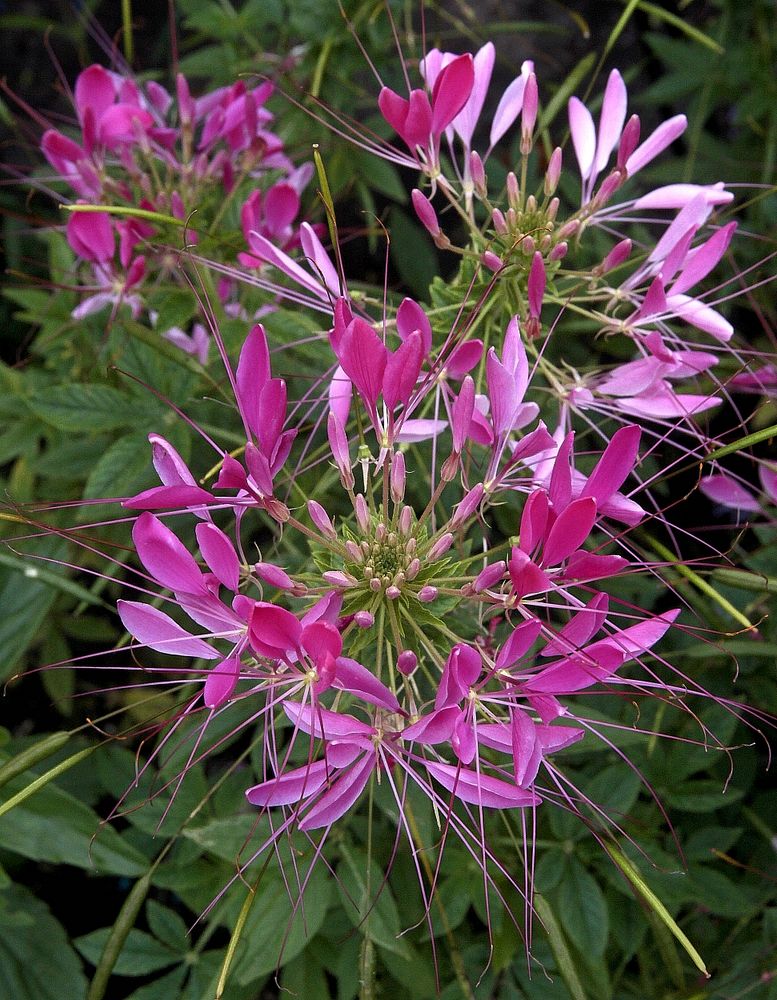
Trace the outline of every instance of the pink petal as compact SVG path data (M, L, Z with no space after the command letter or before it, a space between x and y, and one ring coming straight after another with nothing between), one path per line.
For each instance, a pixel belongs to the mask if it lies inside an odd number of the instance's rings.
M475 80L473 57L468 53L455 59L442 69L435 82L432 94L432 115L431 132L438 137L458 114L468 100L472 92Z
M396 443L414 443L428 440L436 437L445 430L448 425L445 420L425 419L402 419L401 427L394 437Z
M593 173L597 175L604 169L608 162L612 152L620 138L625 120L627 107L627 94L625 85L619 71L615 69L610 73L604 94L600 118Z
M543 656L565 655L585 645L596 632L602 627L608 611L609 599L605 593L597 593L588 603L584 609L576 613L564 627L550 640L539 653Z
M260 323L252 328L242 347L236 374L237 394L237 401L251 431L256 435L261 425L261 417L259 407L260 393L270 377L270 368L269 351L265 331Z
M444 367L448 377L456 380L460 379L480 362L482 356L483 344L481 340L475 339L466 341L456 347L451 353Z
M519 599L528 595L547 592L553 585L548 576L532 561L526 553L514 546L508 566L515 594Z
M294 805L314 795L328 783L330 772L330 768L327 762L322 760L313 762L296 769L285 771L275 777L254 786L246 790L246 798L253 805L263 807Z
M477 750L477 743L472 725L466 719L462 713L455 723L450 742L452 750L460 762L466 766L474 760Z
M553 507L557 514L564 510L571 500L572 492L572 482L570 462L574 439L574 432L572 431L564 437L553 463L548 492Z
M677 317L706 332L723 342L729 341L733 335L733 326L714 309L697 300L682 294L672 294L667 301L669 308L674 311Z
M525 788L533 782L538 772L542 759L542 748L539 741L535 725L530 716L519 708L511 710L511 730L515 780L518 787Z
M400 712L400 706L396 696L368 669L356 661L347 657L338 656L337 665L333 686L338 689L343 690L355 695L363 700L393 712Z
M273 604L265 602L256 602L253 608L249 625L249 638L253 649L260 655L270 658L280 657L286 659L290 654L299 655L300 639L302 628L297 618L290 612Z
M417 331L413 331L396 351L388 355L383 376L383 397L389 412L392 412L398 403L406 406L417 381L423 358L423 350L421 334Z
M239 657L232 656L226 659L210 670L206 678L203 693L203 702L207 708L216 709L229 700L234 691L240 676L241 664Z
M362 396L370 410L374 411L377 400L383 385L384 374L388 359L388 351L383 343L368 323L357 316L349 325L340 343L338 353L341 366Z
M422 717L415 723L405 728L402 733L402 739L409 742L416 742L428 745L433 745L450 741L456 721L462 714L460 709L454 705L450 705L443 708L435 710Z
M86 260L96 263L105 263L113 259L115 248L115 236L109 214L102 212L73 212L68 220L66 231L68 242L76 254Z
M489 145L494 146L514 123L522 111L524 91L526 84L526 77L523 73L511 82L505 90L498 104L492 123L489 140Z
M202 574L194 558L179 539L160 520L150 513L145 512L140 515L133 528L132 535L136 550L141 561L147 570L161 585L174 591L195 594L206 592Z
M571 501L552 526L544 545L541 566L557 565L569 556L573 551L577 550L588 537L595 521L597 512L596 502L592 497Z
M651 134L632 154L626 162L627 175L632 176L662 152L677 138L684 132L687 125L687 116L680 114L660 124Z
M366 786L375 768L377 761L376 753L374 751L365 754L361 761L342 773L338 778L313 806L307 811L299 825L300 830L305 831L329 826L346 813L355 803Z
M151 488L123 501L122 505L126 508L143 510L164 509L183 507L191 507L202 504L212 504L217 502L212 494L196 486L165 486Z
M548 493L543 489L537 489L530 494L526 501L520 522L519 545L522 550L528 554L532 554L545 536L549 512Z
M233 592L238 591L240 579L240 564L233 545L225 533L211 523L205 522L197 525L195 531L200 551L207 565L221 583Z
M760 502L751 492L727 475L721 474L715 474L702 478L700 485L701 491L710 499L729 508L751 512L759 512L761 508Z
M527 681L526 687L533 692L556 694L569 694L589 687L598 682L604 681L614 673L624 661L624 654L610 645L602 644L598 650L588 658L582 654L568 658L547 668Z
M323 245L311 225L304 221L300 227L299 236L305 254L314 272L333 295L338 296L342 294L341 282L337 272L330 259Z
M512 666L526 653L536 640L541 630L541 622L537 619L532 619L522 623L516 627L497 653L495 664L498 669L506 669Z
M627 559L616 555L597 555L583 551L573 552L569 558L563 578L570 580L585 581L600 579L619 574L629 566Z
M418 332L421 336L423 348L423 355L427 356L431 348L432 342L432 331L430 322L423 309L413 300L405 297L397 310L396 319L397 332L401 340L405 341L414 332Z
M75 84L74 95L76 108L81 118L88 107L98 119L116 100L116 91L114 82L109 73L102 66L93 64L79 74Z
M636 425L629 425L616 431L602 456L587 481L581 493L581 498L592 497L600 508L619 488L635 467L642 430Z
M488 353L486 363L486 375L491 406L491 414L494 433L497 437L512 429L515 411L520 400L517 394L516 381L513 375L499 360L494 349L490 348Z
M596 137L594 123L590 113L584 104L577 97L572 97L569 102L568 109L570 128L574 148L582 179L586 181L591 172L596 148Z
M475 55L473 63L474 81L471 93L463 108L453 121L452 125L468 149L470 147L476 126L484 104L492 74L495 58L495 48L491 42L486 42Z
M139 643L162 653L209 659L217 659L221 655L204 641L193 637L165 613L149 605L131 601L118 600L117 605L118 613L125 628Z
M541 725L536 727L538 738L544 754L554 752L567 747L581 740L585 735L585 730L569 726L559 725L552 726L548 725Z
M273 185L266 193L264 201L264 212L266 221L271 234L275 236L283 236L296 217L300 206L300 201L298 193L289 183L280 182Z
M703 194L709 205L715 205L729 204L733 200L734 194L725 190L722 182L712 185L701 185L681 183L668 185L658 188L639 198L633 204L634 210L675 209L680 209L699 194Z
M373 728L349 715L332 711L319 706L301 705L286 700L283 704L284 711L296 728L315 738L330 741L356 742L361 743L371 740L374 733Z
M425 761L425 765L430 775L440 783L447 791L452 793L463 802L486 808L514 808L538 805L541 800L538 796L492 776L480 774L467 768L429 761Z
M302 627L301 642L302 647L314 663L319 663L327 653L336 659L342 651L342 639L338 630L334 625L323 621L318 621Z

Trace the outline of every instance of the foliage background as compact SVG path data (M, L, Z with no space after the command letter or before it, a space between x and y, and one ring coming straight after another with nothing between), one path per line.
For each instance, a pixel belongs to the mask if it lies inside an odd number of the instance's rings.
M84 759L0 819L0 995L25 998L211 998L244 892L195 925L194 920L231 875L254 816L239 811L246 775L199 768L185 785L159 835L155 832L162 808L156 802L105 828L99 822L133 778L135 742L103 739L83 720L119 711L111 733L148 722L149 710L129 692L108 692L115 678L34 669L118 642L111 586L93 586L51 564L29 564L14 545L0 551L0 674L7 681L0 741L7 799L56 764L84 750ZM638 858L646 879L705 957L713 978L701 979L661 923L636 901L588 830L556 813L545 819L536 881L558 922L553 946L538 928L534 949L548 971L528 979L521 943L508 920L494 917L494 961L474 992L479 997L777 998L776 794L771 787L766 746L723 714L705 719L735 750L733 778L725 757L678 744L634 741L625 747L667 805L684 862L660 813L631 773L586 746L575 752L578 780L615 814L624 816L655 867ZM572 78L579 93L597 68L622 68L636 109L646 121L684 111L692 122L684 145L655 169L653 178L742 183L738 265L754 262L773 249L777 207L773 192L777 139L774 10L768 0L670 3L447 3L426 5L427 36L450 49L473 48L491 35L505 83L525 58L535 59L545 100ZM72 267L62 236L44 231L57 218L55 206L20 186L16 173L39 169L38 130L7 94L0 107L6 129L3 158L10 181L0 190L7 278L1 323L0 461L3 491L14 503L106 495L110 470L122 465L118 494L147 485L135 428L166 416L145 393L126 388L107 369L115 354L175 394L191 393L196 383L185 367L114 330L107 338L97 322L72 329L73 292L52 294L47 281ZM294 51L293 85L377 128L374 84L333 0L180 0L133 13L137 72L168 72L172 59L204 88L232 81L240 72L273 71ZM362 892L367 858L359 831L336 844L336 880L321 867L309 892L304 920L288 925L288 899L277 871L267 868L225 998L276 996L280 985L303 997L346 999L357 994L356 970L364 927L342 899ZM312 132L322 148L348 242L346 268L355 280L374 281L382 270L382 244L365 219L378 214L392 227L392 280L423 299L432 276L444 265L407 211L407 179L347 147L277 95L274 103L290 153L307 158ZM93 2L72 7L64 2L7 4L0 11L8 86L31 105L55 116L68 110L56 83L53 52L68 80L103 54L86 27L93 14L112 38L121 36L121 5ZM677 585L722 637L716 650L690 643L667 654L713 690L728 694L737 665L736 698L773 710L777 706L775 614L763 621L759 643L735 636L732 620L678 575ZM376 949L381 988L423 1000L435 993L430 947L421 931L397 938L418 916L410 866L401 855L366 927ZM457 950L444 935L437 941L443 997L462 995L452 966L459 958L471 982L477 982L488 955L481 882L468 859L453 850L441 894ZM767 615L777 587L772 526L739 534L738 555L758 577L718 583L721 592L753 621ZM400 69L381 2L347 4L362 40L389 83L400 83ZM774 347L774 299L768 287L738 302L733 319L752 344ZM410 51L420 46L418 5L391 4ZM127 934L107 983L103 948L116 919ZM725 514L696 507L685 516L729 534ZM66 558L66 545L53 537L45 556ZM186 315L191 303L174 299L170 316ZM175 22L177 57L170 46L170 20ZM765 408L757 420L774 424L775 413ZM18 524L2 523L5 536L18 535ZM280 314L276 332L295 319ZM68 511L46 518L68 524ZM70 733L45 744L47 733Z

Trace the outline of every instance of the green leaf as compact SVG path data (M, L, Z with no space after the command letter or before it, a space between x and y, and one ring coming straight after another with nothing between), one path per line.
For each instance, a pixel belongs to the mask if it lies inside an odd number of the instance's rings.
M28 405L36 415L59 430L93 432L109 431L124 427L135 427L151 419L149 408L139 404L138 400L107 385L83 384L52 386L44 392L35 393L28 399Z
M322 926L332 895L331 877L321 862L315 862L315 867L305 887L302 902L288 896L306 877L305 867L296 859L296 870L289 867L287 871L288 884L281 879L279 872L271 866L264 875L257 891L257 899L247 919L233 973L239 983L247 984L285 964L297 956Z
M0 847L33 860L71 864L84 869L133 877L146 871L148 863L144 856L123 839L112 827L102 825L97 814L73 796L49 783L0 819ZM21 779L16 779L6 787L11 794L22 792L28 783Z
M133 928L129 931L123 947L113 968L114 974L129 977L145 975L169 966L179 961L181 957L149 934ZM75 939L74 943L79 952L93 965L97 966L112 929L105 927Z
M694 779L675 788L669 787L662 793L662 797L674 808L693 813L706 813L730 805L742 797L744 791L730 786L724 791L721 783L711 779Z
M147 434L139 433L130 433L118 439L106 450L92 470L84 489L84 499L118 498L132 496L154 482L151 465ZM95 507L89 506L83 509L83 516L92 520L95 516ZM122 507L114 505L115 517L126 513Z
M376 944L405 959L409 958L409 949L404 939L399 937L401 929L397 907L384 875L376 861L368 858L365 852L358 848L341 845L343 860L338 868L338 883L347 915L357 929Z
M87 983L78 957L69 944L66 932L44 904L21 886L13 885L0 891L0 996L15 1000L82 1000L86 995Z
M190 943L186 924L182 917L172 910L153 900L149 900L146 906L146 915L150 930L161 941L173 950L184 954L188 951Z
M563 920L564 931L583 954L594 957L601 957L606 947L609 931L607 908L603 894L597 883L576 858L571 858L558 892L559 912Z

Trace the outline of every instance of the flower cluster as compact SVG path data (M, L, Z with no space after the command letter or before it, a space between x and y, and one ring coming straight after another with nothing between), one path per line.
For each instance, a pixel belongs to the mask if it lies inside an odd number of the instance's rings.
M598 125L577 97L569 103L569 126L579 174L580 199L564 208L561 147L544 159L536 143L540 93L532 64L526 62L497 105L485 146L475 147L495 56L490 43L473 56L430 51L420 66L424 84L403 97L384 87L377 103L408 152L378 145L376 152L421 173L412 205L437 247L461 258L452 280L435 279L428 304L350 292L346 277L312 225L294 226L308 172L291 168L263 107L271 88L237 84L194 101L182 77L175 96L91 66L74 89L82 141L49 130L42 140L47 159L93 212L73 212L67 238L106 288L78 308L81 316L111 300L142 308L139 287L161 214L180 220L192 245L212 234L228 201L260 181L240 210L246 246L236 265L213 259L214 270L230 279L270 264L287 279L279 292L328 315L320 369L289 373L309 386L293 398L263 325L253 325L233 366L217 322L170 338L205 357L211 335L225 369L218 384L237 415L227 435L186 417L212 455L192 468L157 427L147 429L159 484L121 501L134 520L132 538L138 564L129 586L154 600L120 600L119 615L142 667L186 685L186 707L159 742L158 754L182 720L199 720L181 736L196 763L206 728L240 705L232 733L248 728L262 749L259 772L245 779L247 803L270 819L265 851L293 828L309 835L318 858L330 830L380 784L388 788L399 830L411 844L429 922L434 881L424 877L412 804L420 794L432 804L443 850L452 831L482 870L486 893L507 881L532 910L532 835L526 812L549 804L617 825L565 772L563 751L585 739L612 746L608 726L586 700L595 693L661 700L696 719L694 700L714 697L661 658L656 646L678 622L681 602L664 585L655 530L677 541L654 486L665 472L714 450L701 416L726 404L729 391L772 391L773 367L745 372L733 328L701 286L729 251L736 225L718 218L733 197L722 185L669 184L628 201L616 200L626 183L683 133L685 117L669 119L643 140L618 71L607 79ZM703 479L702 490L718 503L750 512L777 500L775 471L762 465L763 501L720 467ZM488 814L500 812L524 841L526 877L503 865L490 845ZM491 152L514 131L517 166L496 184L486 176ZM623 582L628 577L650 580L662 593L644 610ZM715 741L700 721L699 744ZM98 210L122 204L124 216ZM640 239L621 230L636 222Z
M178 262L167 246L171 226L180 228L189 247L205 243L209 253L222 254L213 237L231 204L238 206L247 253L238 253L240 262L251 270L261 266L264 257L257 241L268 239L272 246L291 248L300 242L295 222L300 212L300 196L312 175L310 163L296 169L284 151L283 140L271 129L273 116L265 105L274 88L268 81L252 89L242 80L194 99L185 76L178 75L174 95L153 80L142 85L131 76L111 71L94 63L77 77L72 97L80 133L75 139L51 127L42 135L41 150L58 177L77 196L66 229L67 240L78 258L91 266L92 282L82 287L92 292L73 312L78 320L109 305L127 304L136 318L145 303L140 289L152 267L155 279L175 277ZM206 360L207 340L199 326L189 335L175 328L165 333L169 340ZM218 290L228 305L231 288L226 283Z

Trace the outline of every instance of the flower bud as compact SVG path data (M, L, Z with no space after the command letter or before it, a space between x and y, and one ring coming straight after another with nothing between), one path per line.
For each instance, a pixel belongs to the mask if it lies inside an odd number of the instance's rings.
M520 207L520 192L517 178L514 172L510 171L507 175L506 182L506 188L509 206L517 211Z
M532 148L532 138L537 116L538 106L538 88L535 74L531 71L527 78L523 96L523 103L521 115L521 138L520 149L522 156L528 155Z
M359 493L356 497L355 506L355 512L358 525L362 532L367 532L370 525L370 519L368 507L363 494Z
M454 514L450 521L450 527L454 530L461 526L474 512L480 503L484 493L483 483L479 483L469 491L458 505Z
M485 567L477 577L474 582L472 588L475 594L490 588L504 576L506 568L506 563L503 559Z
M631 115L622 132L618 149L617 160L617 167L625 173L627 161L635 150L639 142L640 132L640 118L636 115Z
M310 499L307 504L308 512L314 524L324 536L332 540L337 538L336 532L328 515L322 506L317 501Z
M404 575L406 580L411 581L417 576L420 571L421 567L420 559L416 557L417 558L412 559L407 568Z
M475 192L481 198L485 198L487 194L487 181L482 160L479 154L474 150L470 152L469 161L470 174Z
M431 562L441 557L450 548L453 541L453 535L450 531L444 534L432 545L427 554L427 559Z
M560 147L556 147L551 155L546 172L544 183L544 194L548 197L554 194L559 182L562 165L562 151Z
M417 593L417 599L423 603L429 603L434 601L438 595L438 588L430 585L426 585Z
M340 571L327 571L322 574L324 580L331 585L336 587L347 588L356 584L357 582L351 575Z
M374 624L375 619L372 613L365 611L359 611L354 614L354 621L359 628L366 629L371 628Z
M398 505L403 499L405 491L406 470L404 454L399 451L394 454L391 464L390 483L392 501Z
M406 505L402 508L399 518L398 526L401 534L408 535L412 528L413 510L410 506Z
M290 578L286 572L276 565L262 561L255 564L254 571L259 578L272 586L282 589L293 589L295 585L294 581Z
M392 584L386 590L386 596L391 600L395 600L399 598L401 594L400 588Z
M503 265L501 258L491 251L485 251L481 256L481 262L491 271L495 273L501 270Z
M418 663L416 654L410 650L403 650L399 655L397 659L397 668L399 672L405 676L411 675L415 670Z

